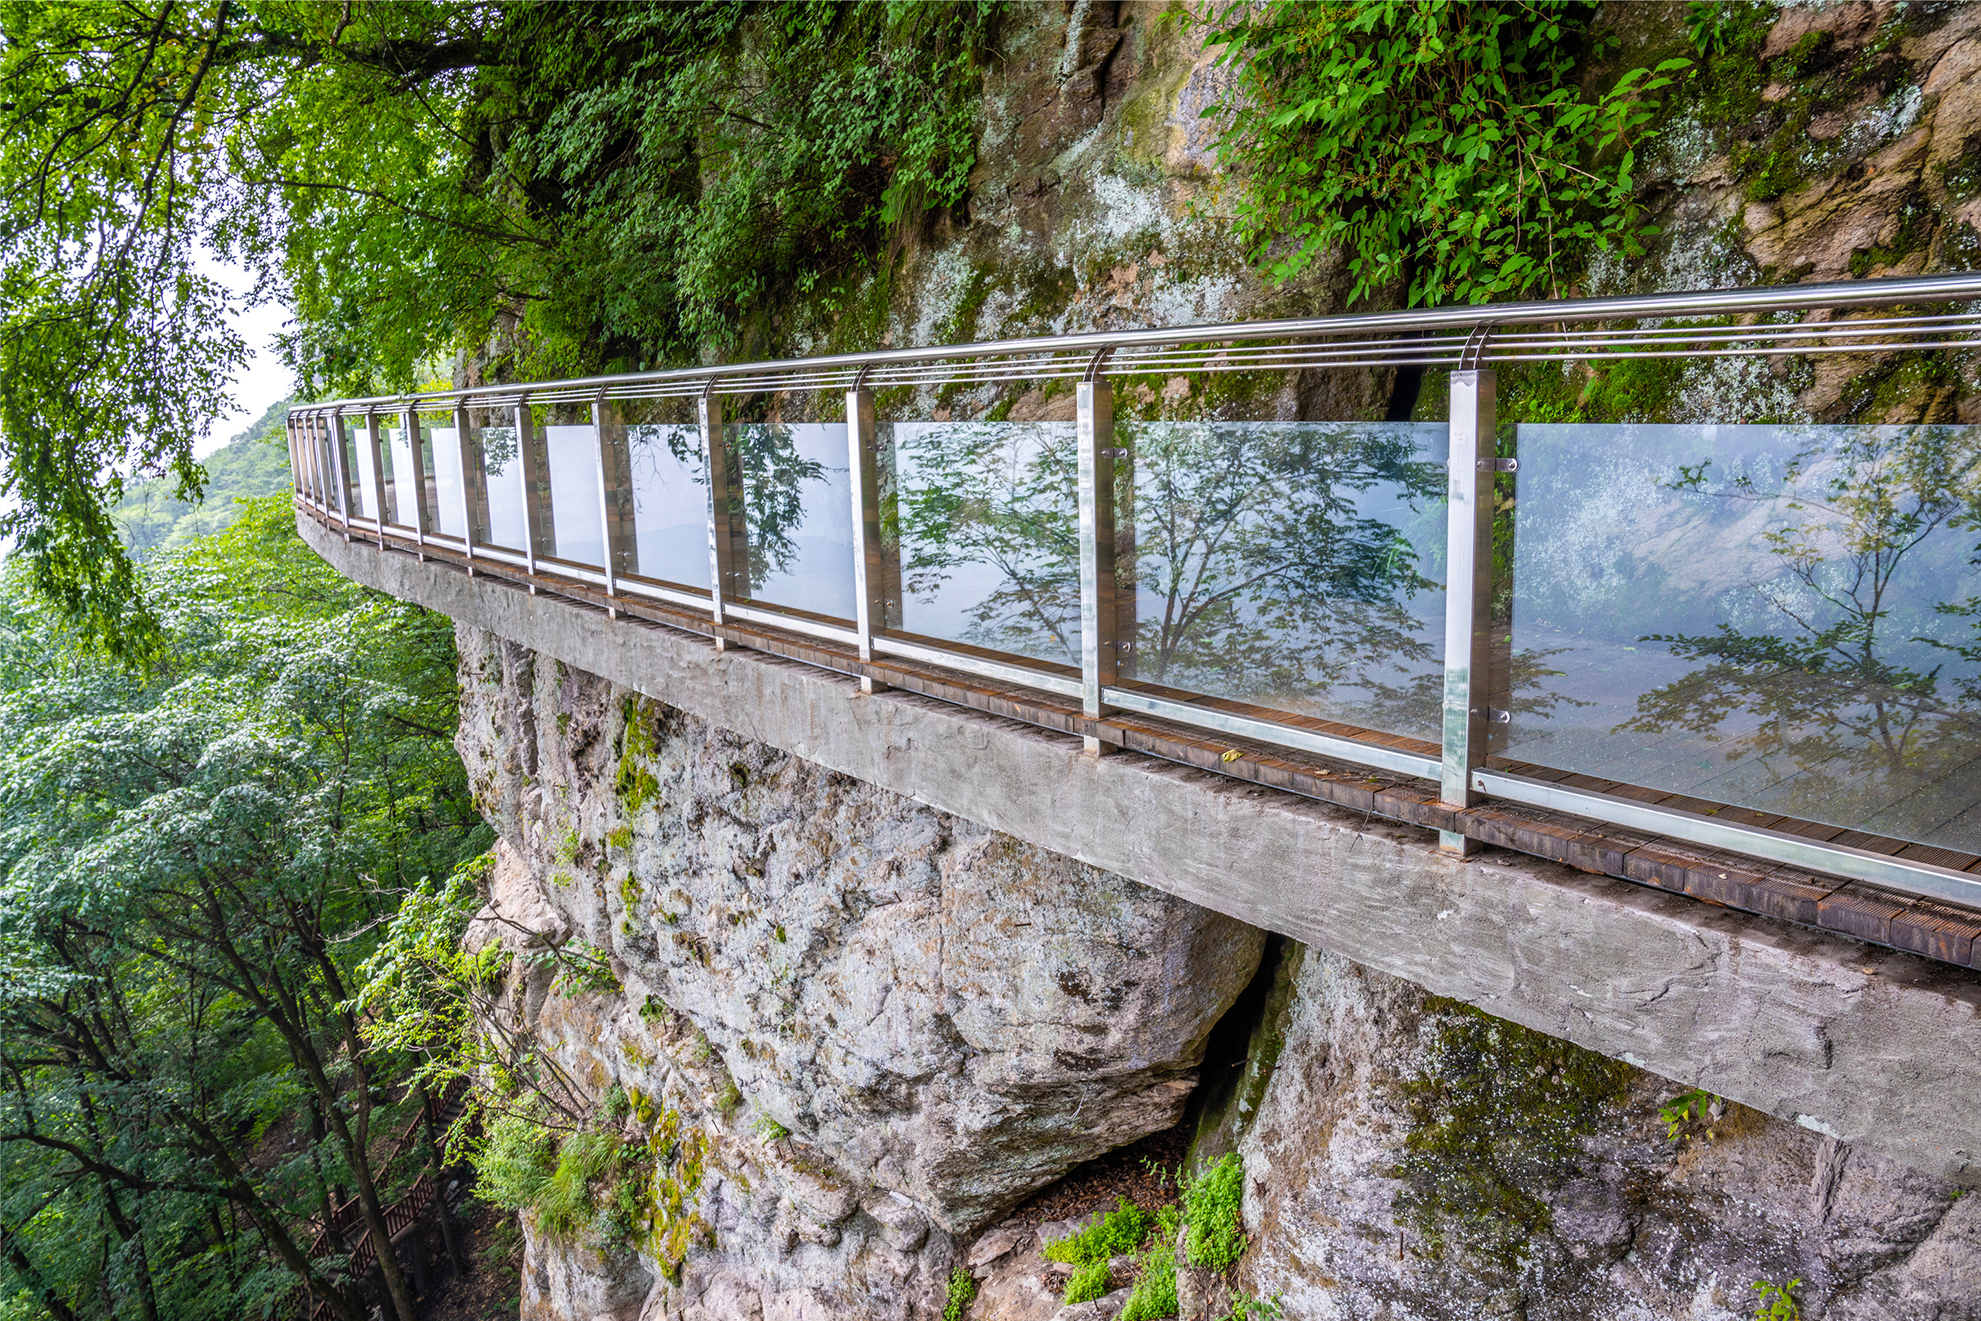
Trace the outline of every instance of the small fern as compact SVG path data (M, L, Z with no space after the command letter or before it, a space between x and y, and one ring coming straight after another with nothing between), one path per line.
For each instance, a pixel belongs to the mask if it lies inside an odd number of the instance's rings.
M1097 1300L1109 1293L1110 1269L1107 1259L1099 1259L1076 1268L1068 1281L1062 1301L1068 1305Z
M1190 1265L1224 1271L1234 1266L1247 1247L1241 1219L1243 1169L1236 1155L1228 1152L1214 1165L1195 1176L1183 1190L1184 1220L1188 1224L1187 1253Z
M970 1303L974 1300L978 1291L977 1282L967 1269L959 1266L952 1271L948 1281L946 1302L942 1321L963 1321Z
M1081 1265L1088 1265L1137 1251L1154 1221L1139 1207L1123 1198L1118 1200L1117 1208L1084 1230L1046 1245L1043 1251L1048 1260Z

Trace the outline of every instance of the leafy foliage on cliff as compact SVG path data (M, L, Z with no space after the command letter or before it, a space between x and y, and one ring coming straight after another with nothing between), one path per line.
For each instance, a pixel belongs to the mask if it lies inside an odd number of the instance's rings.
M663 1101L614 1086L596 1103L531 1032L516 1029L513 1006L502 1001L521 969L551 970L557 986L609 996L623 989L601 953L580 938L532 951L515 960L501 942L503 918L478 916L495 862L490 854L470 860L444 882L419 885L407 892L363 966L352 1007L364 1013L362 1034L374 1053L411 1062L410 1081L432 1092L463 1090L465 1113L446 1137L449 1151L471 1159L478 1176L477 1195L494 1206L529 1214L537 1231L555 1241L587 1243L614 1251L636 1247L671 1270L711 1231L699 1208L709 1140Z
M0 597L0 1091L0 1303L17 1298L60 1321L138 1315L150 1320L263 1314L310 1272L336 1315L358 1321L366 1311L329 1262L309 1263L310 1221L334 1198L379 1206L405 1171L375 1160L374 1139L406 1123L403 1062L363 1047L349 989L397 890L487 845L450 742L457 698L447 621L354 586L302 547L284 498L250 504L232 529L146 567L164 631L159 663L145 680L102 660L12 575Z
M284 352L309 392L403 388L445 372L444 360L497 341L530 343L536 358L495 371L617 368L732 351L791 332L769 314L795 292L828 311L883 258L892 236L963 198L974 155L976 98L997 7L988 0L957 4L641 0L610 5L419 0L390 4L237 0L205 8L158 0L108 6L8 1L0 9L0 478L19 502L0 519L40 590L112 652L144 661L162 640L111 514L131 481L164 478L187 501L204 485L192 451L215 417L243 347L220 319L227 293L200 272L204 249L244 261L298 313Z
M1411 305L1482 301L1532 293L1555 294L1590 249L1638 255L1650 230L1634 193L1637 149L1647 140L1660 93L1687 60L1630 70L1590 97L1575 78L1579 62L1591 54L1589 27L1596 5L1572 0L1525 0L1493 5L1437 0L1271 0L1211 7L1212 37L1236 76L1237 96L1209 113L1224 116L1219 158L1245 173L1238 224L1254 255L1282 279L1292 278L1335 249L1346 250L1351 302L1399 296Z
M484 1138L473 1145L478 1194L493 1205L528 1215L537 1232L558 1243L580 1243L613 1252L637 1249L676 1273L690 1247L709 1238L713 1230L700 1212L700 1196L710 1147L702 1130L683 1124L677 1111L639 1092L629 1093L614 1086L587 1126L560 1129L537 1121L525 1110L513 1109L492 1118Z

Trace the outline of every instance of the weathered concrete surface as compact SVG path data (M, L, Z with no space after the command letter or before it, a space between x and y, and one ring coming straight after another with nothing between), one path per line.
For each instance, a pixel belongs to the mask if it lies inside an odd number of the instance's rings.
M750 652L717 653L705 639L634 620L607 621L597 610L336 537L303 519L304 538L341 572L803 758L1385 972L1516 1022L1961 1182L1981 1182L1981 981L1937 964L1501 852L1461 862L1438 853L1428 833L1140 756L1082 757L1074 740L903 693L861 696L850 679Z

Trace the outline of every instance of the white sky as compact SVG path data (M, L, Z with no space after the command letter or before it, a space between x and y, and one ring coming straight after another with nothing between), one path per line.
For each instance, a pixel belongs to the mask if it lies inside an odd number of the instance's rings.
M207 440L196 448L196 457L202 457L220 447L259 417L270 404L289 395L295 389L295 378L274 351L274 337L288 326L292 311L281 303L267 303L251 308L245 307L247 291L252 288L252 278L240 268L221 262L209 255L201 259L201 272L223 284L235 293L230 323L246 342L251 356L232 382L233 412L217 419Z

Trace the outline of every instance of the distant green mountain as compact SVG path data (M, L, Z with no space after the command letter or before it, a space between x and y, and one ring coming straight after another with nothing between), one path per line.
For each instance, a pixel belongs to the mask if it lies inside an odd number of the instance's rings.
M173 498L173 482L163 479L147 482L129 491L114 513L129 547L140 558L177 549L194 539L225 529L237 515L236 499L274 495L290 488L285 419L292 400L277 401L255 422L201 462L209 477L202 501L196 505Z

